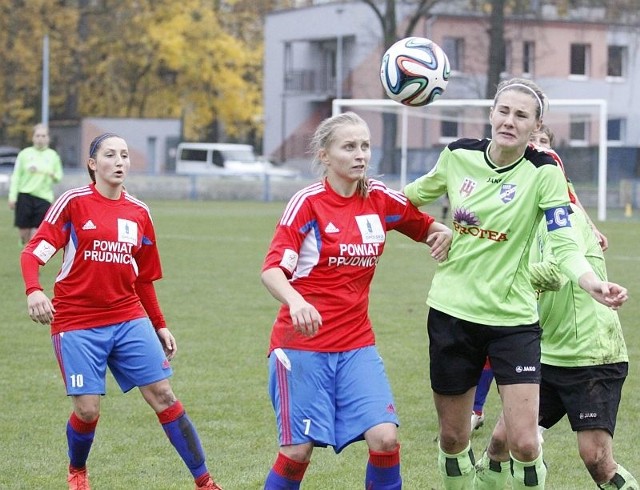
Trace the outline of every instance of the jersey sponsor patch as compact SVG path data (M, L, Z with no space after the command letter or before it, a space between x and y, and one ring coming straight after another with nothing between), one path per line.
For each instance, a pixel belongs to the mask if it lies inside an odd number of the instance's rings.
M45 263L47 263L50 258L54 255L56 251L55 247L45 240L41 240L40 242L33 251L33 254Z
M136 246L138 236L137 223L129 220L118 218L118 241L121 242L130 243Z
M299 256L298 253L293 250L289 249L285 249L282 259L279 265L292 273L294 270L296 268Z
M560 207L551 208L544 211L545 215L547 230L550 232L561 228L568 227L572 227L569 218L569 210L567 206L558 206Z
M363 243L383 243L385 240L385 232L379 217L377 214L371 214L367 215L355 216L361 234Z

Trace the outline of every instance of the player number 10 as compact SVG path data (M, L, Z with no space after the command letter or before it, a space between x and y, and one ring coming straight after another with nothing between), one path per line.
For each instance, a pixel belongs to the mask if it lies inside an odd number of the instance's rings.
M70 375L71 383L72 387L76 388L81 387L82 387L84 383L82 374L78 374L76 375Z

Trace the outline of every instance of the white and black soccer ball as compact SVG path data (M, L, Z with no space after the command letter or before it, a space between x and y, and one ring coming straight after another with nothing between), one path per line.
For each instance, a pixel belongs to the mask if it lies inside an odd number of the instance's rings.
M439 45L429 39L420 37L409 37L395 42L385 53L381 61L380 76L382 85L388 97L395 101L407 106L417 107L426 105L432 102L444 92L447 86L450 74L450 65L446 54Z

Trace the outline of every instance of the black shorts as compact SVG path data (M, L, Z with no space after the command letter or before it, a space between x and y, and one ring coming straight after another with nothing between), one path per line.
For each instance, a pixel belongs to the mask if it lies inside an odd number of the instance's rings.
M540 380L540 342L541 330L538 323L511 327L500 327L483 325L459 319L437 310L430 308L428 316L427 327L429 338L430 370L431 386L434 392L444 395L459 395L476 386L488 356L498 385L522 384L538 384Z
M15 227L27 229L28 228L37 228L43 220L45 215L51 204L49 201L24 193L19 193L17 199L15 209L15 218L14 223Z
M589 429L605 429L613 436L616 424L617 414L621 398L623 384L628 373L628 363L623 362L611 364L571 368L554 366L543 364L540 391L539 425L548 428L553 427L566 413L573 431L577 431Z

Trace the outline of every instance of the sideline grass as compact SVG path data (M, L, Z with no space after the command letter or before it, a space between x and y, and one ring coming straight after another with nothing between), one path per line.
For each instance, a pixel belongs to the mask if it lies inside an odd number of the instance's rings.
M266 389L266 347L277 305L259 282L260 265L284 203L149 201L157 230L165 277L156 284L161 304L179 346L172 385L200 432L211 470L226 490L259 490L277 452L275 422ZM50 344L48 330L28 320L18 262L19 249L10 211L0 214L0 302L4 316L0 330L0 434L0 489L65 489L66 457L65 426L70 410ZM426 249L392 232L371 291L371 312L380 350L388 370L401 419L403 487L409 490L441 489L436 469L436 422L428 381L428 364L424 301L434 267ZM192 488L190 476L169 444L154 415L136 390L124 396L109 376L107 396L102 399L102 413L89 465L94 490L153 488L163 490ZM615 441L615 456L630 472L640 476L640 455L637 450L636 407L640 405L638 302L640 291L639 259L640 224L614 221L600 225L612 243L607 255L611 279L628 286L632 300L620 310L632 364L624 393ZM304 489L362 489L367 446L357 442L337 457L330 449L316 450L303 485ZM594 487L577 454L575 438L565 419L545 434L545 458L549 464L548 489L581 490ZM489 396L487 426L474 433L472 441L476 456L480 456L498 412L498 398L494 388ZM42 270L43 283L49 291L60 260Z

